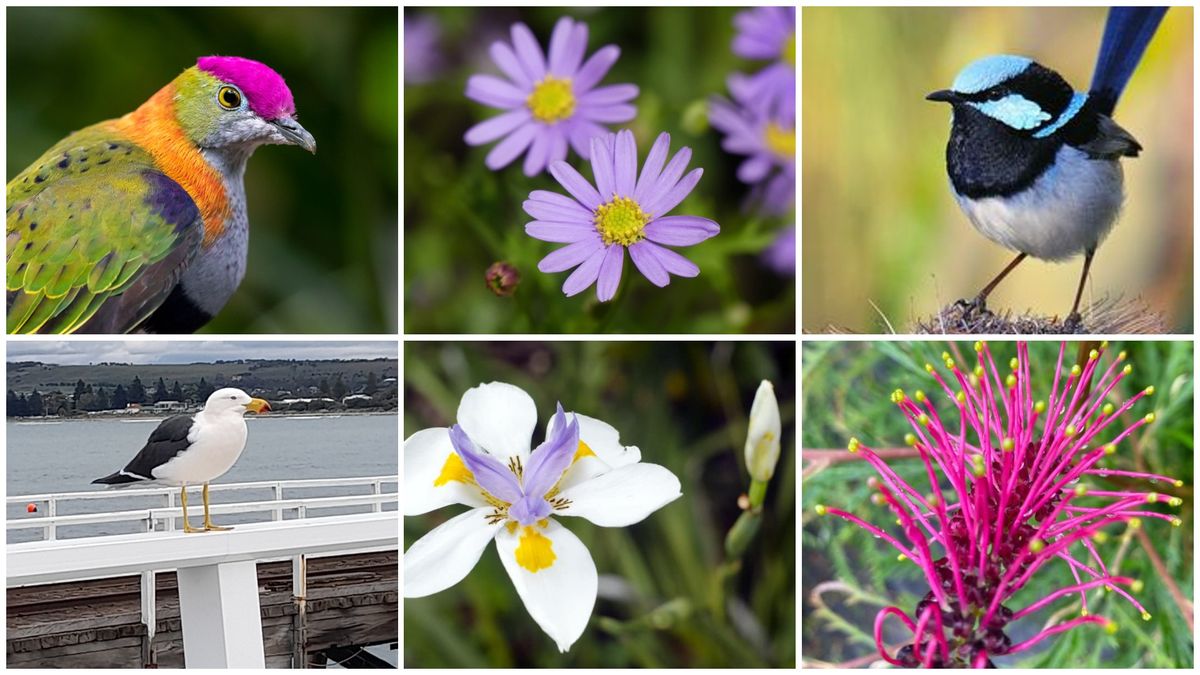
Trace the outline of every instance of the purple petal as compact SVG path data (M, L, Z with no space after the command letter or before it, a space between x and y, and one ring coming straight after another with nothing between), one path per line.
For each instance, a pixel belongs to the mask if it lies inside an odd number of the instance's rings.
M497 170L509 164L527 148L534 138L536 130L536 125L530 122L518 128L510 135L494 147L485 158L485 165L492 170Z
M602 263L606 256L606 251L602 248L584 261L566 280L562 288L565 295L569 297L576 295L589 287L596 282Z
M698 267L688 259L673 251L662 247L645 240L638 243L644 246L646 250L654 256L667 272L676 276L685 277L696 277L700 271Z
M491 118L475 125L468 130L464 136L465 142L469 145L479 145L488 143L508 134L529 120L530 115L527 109L517 109Z
M553 192L542 190L533 190L529 195L529 201L542 202L563 209L577 209L591 218L591 212L586 209L575 200L570 197Z
M636 109L633 105L619 104L621 105L579 107L576 114L587 120L603 123L622 123L632 120L636 115Z
M674 246L690 246L706 240L718 234L720 230L719 225L710 219L692 216L667 216L653 221L647 225L644 231L648 239L659 244Z
M620 55L620 49L614 45L606 45L592 55L577 72L573 81L574 91L581 95L593 88L604 77Z
M566 132L562 125L555 125L548 128L550 144L547 154L547 164L558 161L563 161L567 158L568 150L568 145L566 136Z
M638 86L631 84L616 84L597 88L579 97L580 106L605 106L625 103L639 94Z
M592 223L592 214L581 207L573 200L566 198L570 206L562 206L557 203L549 203L530 199L523 202L523 210L535 219L559 222L569 222Z
M569 139L572 147L578 155L584 159L590 159L590 144L592 138L604 136L610 133L604 127L576 116L571 119L568 130Z
M614 160L615 190L616 194L622 197L633 197L637 176L637 153L636 142L632 132L626 129L619 132L616 139Z
M548 50L548 67L550 74L561 75L565 74L556 66L561 63L568 48L573 32L575 21L569 17L563 16L556 23L552 32Z
M543 258L538 264L539 271L546 273L556 273L565 271L579 265L603 248L603 244L598 234L595 236L580 240L554 251Z
M523 472L523 493L532 496L544 496L558 481L564 472L570 465L579 446L579 426L574 414L568 422L560 402L555 415L554 434L532 452Z
M519 22L512 24L511 33L514 47L520 64L525 73L531 81L536 82L542 79L545 75L545 59L541 48L537 42L535 36L526 24Z
M591 162L597 190L603 202L607 202L615 193L615 182L613 152L613 144L606 141L605 137L592 138L591 147Z
M608 301L614 297L620 282L624 256L624 246L614 245L608 247L600 269L597 287L597 297L602 302Z
M551 74L560 77L573 78L581 63L586 49L588 37L588 27L583 21L574 22L571 32L560 50L556 53L552 44L548 67Z
M508 511L508 516L524 526L531 526L552 514L553 510L543 495L527 494L511 505Z
M648 204L657 201L659 197L672 188L683 174L691 157L691 149L685 146L681 148L669 162L654 184L647 186L643 193L644 199L639 202L644 210L652 216L659 215L648 208Z
M523 171L526 176L532 177L542 172L548 164L548 153L550 145L549 129L540 125L535 125L539 133L536 133L528 153L526 154L523 166Z
M515 53L509 45L501 41L496 41L491 46L489 51L493 61L515 84L524 89L532 89L533 82L524 71Z
M648 242L640 241L628 247L631 260L644 277L658 287L666 287L670 281L669 275L652 252L647 249Z
M659 192L649 201L644 210L653 214L667 214L684 199L693 190L703 173L703 169L697 168L689 173L666 193Z
M491 495L511 504L521 498L521 489L513 473L496 459L490 455L478 449L472 440L459 425L455 424L449 431L453 448L473 475L478 485Z
M593 211L601 205L601 199L599 194L591 184L586 181L576 170L564 161L552 163L549 168L551 175L581 204L588 209Z
M465 93L467 97L482 104L505 109L523 106L526 98L526 94L510 83L490 75L477 75L471 76L468 80Z
M669 148L670 138L669 133L664 132L659 135L648 154L635 188L634 199L640 204L644 203L649 189L656 184L666 159Z
M557 243L573 243L590 237L596 233L595 229L587 224L579 223L542 221L533 221L526 224L525 230L528 235L540 240Z
M737 174L738 179L744 183L752 184L763 180L774 165L774 163L768 155L762 154L756 154L745 161L738 167Z

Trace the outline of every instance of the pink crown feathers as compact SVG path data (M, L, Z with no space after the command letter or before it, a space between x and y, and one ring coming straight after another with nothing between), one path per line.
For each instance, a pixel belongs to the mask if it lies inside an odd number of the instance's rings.
M262 118L269 120L292 115L296 112L292 94L283 77L270 67L257 61L240 57L226 56L207 56L198 58L197 65L200 69L227 83L237 86L246 96L249 107Z

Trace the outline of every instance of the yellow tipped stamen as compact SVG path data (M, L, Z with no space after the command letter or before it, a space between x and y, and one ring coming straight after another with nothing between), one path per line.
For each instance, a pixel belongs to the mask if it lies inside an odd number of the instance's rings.
M1102 408L1102 414L1106 416L1112 415L1115 409L1112 403L1106 403Z
M926 501L931 508L935 508L940 505L941 501L940 497L936 494L929 494Z
M1002 449L1004 452L1008 452L1012 451L1015 447L1015 441L1011 438L1004 438L1001 444Z
M916 446L918 439L914 434L910 433L906 434L904 438L906 445L911 446Z
M972 372L976 378L982 377L984 373L984 369L982 365L976 365Z
M925 368L928 373L933 373L934 369L934 367L929 363L925 363Z
M1156 413L1152 412L1147 414L1144 418L1145 424L1153 424L1157 418Z
M1036 554L1041 552L1045 547L1045 542L1038 538L1034 538L1029 542L1028 547L1031 552Z
M921 390L917 390L914 395L915 400L919 403L923 403L926 401L926 397L925 393Z
M571 117L575 110L576 103L570 78L556 78L547 76L535 84L532 92L526 99L527 106L535 119L548 124L552 124Z
M527 526L523 528L518 546L514 552L515 559L519 565L532 573L536 573L553 565L557 557L553 550L552 542L533 527Z
M1116 448L1115 444L1110 444L1104 445L1103 450L1106 455L1111 455L1116 452Z
M1099 356L1099 352L1094 349L1089 352L1089 361L1092 361L1096 360Z
M852 437L849 442L847 448L849 452L853 453L857 453L861 447L861 443L856 437Z
M1153 396L1155 392L1155 387L1153 385L1146 387L1144 390L1144 394L1147 396Z
M1180 527L1182 524L1182 519L1176 517L1171 520L1170 523L1173 527Z
M896 404L900 404L906 400L906 396L905 392L901 389L897 389L892 392L891 397L891 401Z
M897 559L898 561L903 562L908 560L908 558L905 554L901 553L902 554L898 554Z
M1149 492L1145 497L1145 501L1152 504L1157 502L1158 496L1156 492Z
M1172 497L1168 502L1169 506L1176 507L1181 506L1183 502L1182 498L1176 497Z
M1046 405L1045 401L1040 400L1035 403L1034 408L1035 412L1039 414L1044 413L1046 409Z
M1130 518L1127 525L1130 530L1137 530L1141 528L1142 523L1141 519L1137 517L1132 517L1134 518Z
M1014 371L1018 371L1019 367L1019 362L1017 357L1011 358L1009 363L1010 369Z
M1141 615L1143 621L1150 621L1152 617L1152 615L1148 612L1143 611Z
M977 389L981 386L981 381L980 377L973 373L969 375L968 380L969 386L973 388Z
M1107 633L1111 635L1116 633L1118 631L1119 627L1117 623L1112 621L1106 623L1104 628Z
M930 419L927 414L923 413L918 416L917 422L923 426L928 426L930 422Z
M1096 543L1102 544L1108 541L1108 533L1101 531L1095 531L1092 536L1092 540Z
M1072 423L1065 428L1064 435L1069 438L1073 437L1078 433L1076 428Z
M1184 483L1182 479L1178 479L1174 481L1174 486L1178 488L1179 487L1183 487Z
M974 348L977 353L982 353L984 346L984 341L976 341L974 344Z
M1074 492L1077 497L1082 497L1086 495L1088 491L1087 485L1083 484L1079 484L1074 488Z
M1089 612L1086 608L1082 608L1084 609L1081 609L1080 614L1081 617L1085 617L1089 616Z
M820 516L825 516L828 512L826 506L818 503L815 507L815 512Z
M1082 371L1081 367L1077 363L1071 367L1070 372L1071 376L1076 377L1080 376Z
M1118 355L1117 360L1119 361L1123 361L1126 359L1127 355L1126 351L1122 350Z
M960 404L965 403L966 399L966 395L964 391L960 391L956 393L955 400Z
M948 369L952 370L956 370L956 363L951 359L945 359L945 365Z
M876 493L871 496L871 501L875 504L881 506L886 505L886 498L880 493Z
M595 212L593 222L596 229L605 245L619 244L625 246L629 246L645 238L644 230L651 218L641 209L639 204L631 198L614 196L609 202L598 207Z
M1127 364L1122 370L1123 374L1127 376L1129 375L1133 372L1133 368L1132 364Z
M1006 377L1006 385L1010 388L1014 388L1017 382L1017 378L1016 375L1011 374Z
M943 351L941 355L942 360L944 361L951 360L952 357L948 351Z
M981 465L975 465L972 469L972 473L977 477L983 477L986 472L985 467Z
M1133 593L1138 593L1142 591L1144 587L1144 583L1141 579L1136 579L1131 582L1130 589Z

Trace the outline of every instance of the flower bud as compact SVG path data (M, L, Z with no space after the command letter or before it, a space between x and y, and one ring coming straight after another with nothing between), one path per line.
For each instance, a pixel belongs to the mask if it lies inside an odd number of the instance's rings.
M513 295L520 280L520 275L516 267L507 262L499 261L492 264L484 274L488 289L498 296L505 297Z
M750 411L749 428L745 446L745 459L748 471L754 480L769 481L773 475L780 453L781 420L778 404L772 384L765 379L758 388Z

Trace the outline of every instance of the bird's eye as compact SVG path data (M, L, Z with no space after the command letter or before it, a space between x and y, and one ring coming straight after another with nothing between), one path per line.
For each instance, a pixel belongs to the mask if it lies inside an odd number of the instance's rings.
M237 109L242 104L242 94L238 89L232 86L222 86L218 92L217 99L222 108L229 110Z

